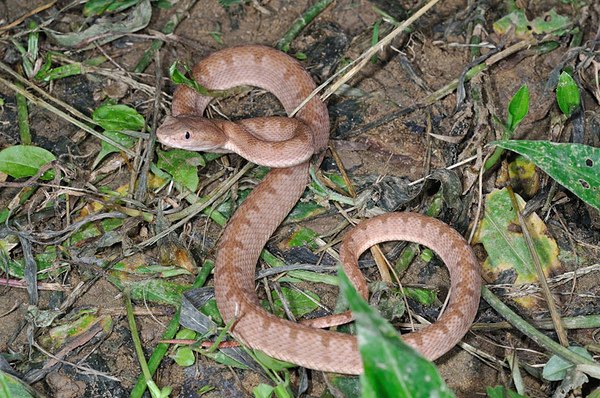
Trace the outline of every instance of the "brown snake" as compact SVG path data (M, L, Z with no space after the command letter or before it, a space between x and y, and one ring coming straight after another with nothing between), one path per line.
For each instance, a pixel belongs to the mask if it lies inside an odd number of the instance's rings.
M326 106L315 96L292 118L264 118L248 119L235 123L201 117L211 98L200 95L188 87L179 86L173 98L172 114L157 131L158 140L164 144L184 149L227 152L234 151L259 164L275 167L243 203L231 219L221 238L216 261L214 286L218 308L225 322L236 319L232 331L233 335L248 347L261 350L272 357L313 369L350 374L362 373L362 363L355 336L319 329L281 319L261 309L255 290L255 268L261 251L270 237L302 195L308 181L309 156L323 152L328 141L329 119ZM457 344L468 330L475 317L480 297L480 280L477 261L469 245L455 230L438 220L414 213L390 213L363 222L346 234L340 252L345 271L363 297L367 297L367 284L357 265L358 256L372 245L391 240L413 241L427 246L436 252L448 267L451 281L448 306L439 320L425 329L404 335L402 339L431 361L438 358ZM193 76L200 84L211 90L225 90L242 85L256 86L274 94L289 114L316 87L309 74L295 60L283 53L263 46L244 46L219 51L204 59L193 68Z

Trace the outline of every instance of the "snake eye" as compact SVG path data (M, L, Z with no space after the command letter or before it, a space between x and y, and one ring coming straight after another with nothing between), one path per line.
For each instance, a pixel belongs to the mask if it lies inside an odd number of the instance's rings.
M186 140L190 139L191 135L189 131L186 131L185 134L185 138Z

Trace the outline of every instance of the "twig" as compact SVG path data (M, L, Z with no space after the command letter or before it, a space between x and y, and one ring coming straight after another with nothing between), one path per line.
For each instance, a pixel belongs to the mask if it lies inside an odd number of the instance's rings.
M561 316L557 308L553 297L547 282L541 263L540 259L531 236L526 222L520 209L519 204L513 191L510 185L506 187L515 212L516 212L523 236L531 256L538 278L544 296L560 342L565 347L569 346L568 339L562 323Z
M487 287L483 286L481 292L483 297L496 311L516 328L527 336L540 346L570 362L576 365L581 364L587 364L592 365L600 370L600 365L592 359L587 358L567 349L539 331L514 312L491 292Z
M0 27L0 33L10 29L20 24L28 18L49 8L53 6L57 2L54 0L35 8L22 16L18 18L11 23Z
M319 0L301 15L301 16L296 19L290 28L276 44L275 47L284 52L288 52L291 42L300 32L307 25L328 6L334 1L332 0Z
M117 142L107 137L96 131L79 120L78 120L67 114L61 110L39 98L36 97L23 88L19 87L11 82L0 77L0 82L16 92L21 94L34 104L50 111L54 113L58 116L100 139L116 147L130 156L134 158L135 153Z
M187 16L190 9L196 4L197 0L187 0L179 3L178 8L163 27L161 31L162 35L167 35L173 33L181 21ZM146 69L152 60L153 55L163 46L164 40L156 39L151 42L150 48L146 50L138 62L134 69L134 73L141 73Z
M351 66L357 64L349 72L344 74L340 79L331 85L321 97L322 100L325 100L334 93L345 83L349 80L368 63L372 56L389 44L392 40L437 3L440 0L432 0L420 9L386 36L376 45L371 47L357 58L350 63L345 67L329 78L322 84L315 89L307 98L298 105L290 115L291 118L310 101L317 94L332 81L343 73Z

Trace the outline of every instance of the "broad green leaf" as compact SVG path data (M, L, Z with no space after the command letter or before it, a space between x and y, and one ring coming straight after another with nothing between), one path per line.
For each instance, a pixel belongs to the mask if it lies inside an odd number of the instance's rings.
M360 379L356 377L352 376L348 376L337 374L328 374L328 378L331 385L341 392L343 397L361 397L361 392Z
M183 367L187 367L192 366L195 362L195 356L193 350L189 347L180 347L176 349L175 354L170 356L179 366Z
M98 16L105 13L110 12L114 13L124 11L124 10L137 4L140 0L90 0L85 3L83 10L83 14L85 17L94 16Z
M230 90L210 90L205 87L201 85L195 80L187 77L177 68L178 62L174 62L169 69L169 75L172 81L176 84L182 84L192 89L200 94L205 96L222 97L228 96L228 95L239 92L239 89L235 88ZM191 74L191 70L188 66L184 64L183 67L187 73Z
M241 369L248 369L248 366L232 357L227 355L224 350L218 350L214 352L202 352L202 355L224 365L233 367Z
M286 369L297 367L297 365L287 362L275 359L258 350L253 350L254 355L256 360L263 365L272 370L277 372Z
M529 96L528 89L526 85L522 85L519 90L515 93L508 106L507 127L510 131L514 131L516 128L527 114L528 110L529 102Z
M598 387L590 393L587 397L588 398L600 398L600 387Z
M0 370L0 397L4 397L8 398L12 397L27 398L35 398L39 396L35 390L14 376L11 375Z
M527 397L519 394L509 389L507 389L503 386L497 386L495 387L487 387L486 392L488 397L491 398L527 398Z
M580 94L579 89L575 81L569 73L563 71L559 78L556 91L556 96L559 107L564 114L569 118L580 106Z
M105 104L97 108L92 115L93 120L106 130L125 130L142 131L145 125L145 118L135 110L135 109L123 104Z
M39 170L43 166L50 162L55 160L56 158L53 154L45 149L39 147L28 145L15 145L4 149L0 151L0 171L14 178L30 177L35 175ZM41 178L47 180L53 178L53 172L46 172Z
M35 254L34 257L37 271L36 276L37 280L45 280L51 277L56 277L68 271L70 268L67 263L61 262L57 263L57 251L56 246L46 246L43 252ZM10 275L19 278L23 278L24 276L25 263L22 257L18 259L9 261L7 269Z
M272 395L274 389L275 388L271 386L263 383L261 383L253 389L253 394L255 398L270 398Z
M483 244L489 256L483 264L483 271L492 279L496 279L503 273L508 271L516 273L515 284L532 282L537 280L537 274L533 266L533 262L518 221L517 215L513 209L511 200L506 189L494 191L487 195L485 212L476 234L474 242ZM537 214L533 213L525 220L536 251L539 257L545 274L547 275L559 267L558 256L559 251L555 240L551 238L546 226ZM535 299L530 297L518 298L519 305L527 306L535 304ZM517 194L517 199L521 210L525 207L525 202Z
M176 306L180 304L182 294L191 287L187 284L179 284L160 279L152 279L136 281L131 280L127 277L121 279L120 273L114 272L109 277L109 281L122 290L126 288L130 289L130 293L132 300L137 300L143 302L151 302L161 304L174 305Z
M308 218L312 218L325 213L327 210L326 208L312 201L299 201L292 210L286 219L286 221L293 223L301 221Z
M186 328L182 328L182 329L178 331L175 337L175 339L182 340L191 340L196 339L197 335L197 332L191 329Z
M429 306L433 305L437 299L437 295L435 291L428 289L422 288L408 287L404 287L404 292L407 297L412 299L416 301L422 305Z
M128 135L112 130L108 130L102 133L105 136L122 145L127 148L131 148L136 144L137 139ZM101 141L101 149L96 157L92 166L93 170L101 161L101 160L111 153L117 153L121 151L120 149L105 141Z
M402 342L396 330L372 309L368 305L358 294L352 286L347 276L340 269L339 276L341 289L349 304L356 321L358 342L365 372L360 376L362 387L362 396L367 398L384 397L409 397L413 398L428 397L454 397L454 395L443 381L434 364L421 357L413 348Z
M574 367L575 365L565 360L561 357L557 355L553 355L548 361L544 367L542 374L543 378L549 381L556 381L563 380L566 375L568 370ZM576 346L571 346L567 348L571 351L590 359L594 359L590 354L585 348Z
M545 141L512 140L495 142L494 144L522 155L533 162L541 169L592 207L600 210L600 148L580 144L556 143Z
M308 246L312 250L318 249L318 245L313 241L320 236L318 233L312 229L303 227L304 228L300 228L293 232L286 245L291 248L297 247Z
M284 287L282 287L281 292L287 303L289 310L297 317L301 317L313 311L318 308L318 302L320 302L320 298L314 293L308 291L302 292ZM279 316L283 316L284 312L282 302L277 293L273 291L272 294L274 309L274 313Z
M123 225L123 219L113 218L102 219L99 223L89 223L84 227L72 235L69 241L71 245L73 245L85 239L88 239L98 237L106 233L114 230L122 225Z
M174 181L193 192L197 189L199 181L197 167L198 165L203 166L206 164L201 154L197 152L178 149L173 149L168 151L158 151L159 159L156 165L161 169L166 171L172 176Z
M567 32L570 22L569 17L560 15L553 9L529 21L523 9L517 9L501 18L493 24L494 31L499 34L506 34L514 25L514 34L520 38L529 37L533 34L538 34L553 33L558 36L560 36Z
M205 303L200 307L200 311L205 315L209 316L215 323L222 325L224 324L224 322L217 307L215 298L211 298Z

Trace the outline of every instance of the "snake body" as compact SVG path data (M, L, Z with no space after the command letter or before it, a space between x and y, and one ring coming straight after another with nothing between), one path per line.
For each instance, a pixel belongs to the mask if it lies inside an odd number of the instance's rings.
M255 268L261 252L270 237L302 195L308 181L309 155L323 152L328 141L329 119L326 106L315 96L292 118L275 118L271 124L268 118L250 119L236 123L204 119L202 115L211 98L200 95L188 87L180 86L173 95L172 115L157 131L158 141L171 146L190 150L239 151L256 163L274 167L236 211L226 228L219 243L215 267L215 291L218 308L225 322L235 319L232 332L239 341L252 348L258 349L275 358L313 369L350 374L360 374L363 368L355 336L315 328L276 317L261 308L255 289ZM448 307L440 319L425 329L401 336L403 340L429 359L434 360L452 348L467 332L477 312L480 293L480 280L477 261L470 247L459 234L441 221L414 213L389 213L363 222L346 234L340 250L340 256L346 272L364 298L367 294L366 281L358 269L358 256L371 245L392 240L409 240L428 246L438 254L449 269L451 285ZM225 90L242 85L256 86L275 94L288 114L316 88L313 80L297 61L283 53L264 46L242 46L215 52L193 67L192 76L202 85L211 90ZM308 157L305 147L296 141L307 142L305 136L308 130L312 135ZM290 141L294 149L291 155L284 151Z

